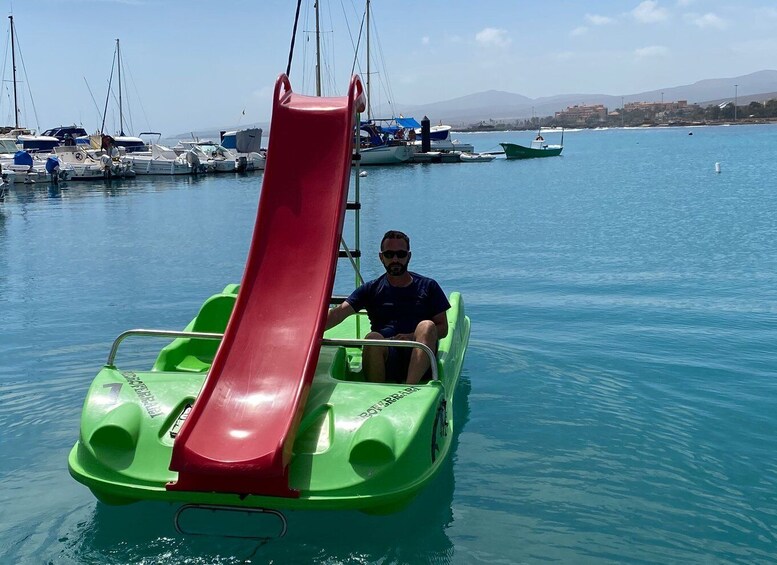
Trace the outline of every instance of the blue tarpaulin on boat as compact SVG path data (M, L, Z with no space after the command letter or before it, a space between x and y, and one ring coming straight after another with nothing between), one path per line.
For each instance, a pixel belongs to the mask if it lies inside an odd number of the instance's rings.
M369 144L372 146L380 146L385 144L386 140L382 136L379 129L373 124L369 123L362 123L360 130L368 134L369 140Z
M32 167L33 165L33 161L32 157L28 152L20 150L15 153L14 158L14 165L22 165Z
M422 127L413 117L408 118L400 117L394 120L401 126L405 128L410 128L414 129Z

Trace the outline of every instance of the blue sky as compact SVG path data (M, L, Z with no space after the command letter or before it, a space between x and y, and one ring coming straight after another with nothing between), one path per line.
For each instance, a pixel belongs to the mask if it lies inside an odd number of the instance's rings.
M567 93L600 93L617 95L676 86L707 78L730 77L777 67L777 3L772 0L630 0L586 2L569 0L522 2L511 0L372 0L372 91L374 103L424 104L493 89L536 97ZM212 129L269 120L274 80L286 67L296 2L289 0L1 0L6 16L13 13L23 62L16 58L24 125L44 129L60 124L79 123L91 132L99 127L116 40L121 39L130 132L153 130L168 136L193 130ZM347 87L364 0L321 0L325 94L338 94ZM313 94L313 1L304 0L291 77L294 90ZM10 55L6 58L0 116L4 124L13 119ZM107 131L118 129L117 105L111 101L106 122ZM3 52L7 52L8 21L6 17Z

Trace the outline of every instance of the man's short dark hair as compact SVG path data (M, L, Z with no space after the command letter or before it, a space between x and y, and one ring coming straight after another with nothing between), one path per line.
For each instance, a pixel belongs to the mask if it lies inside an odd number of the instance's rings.
M404 233L400 231L394 230L388 230L384 235L381 241L381 245L380 247L382 251L383 247L383 244L386 240L391 239L401 239L405 241L407 245L407 249L410 250L410 240L408 236Z

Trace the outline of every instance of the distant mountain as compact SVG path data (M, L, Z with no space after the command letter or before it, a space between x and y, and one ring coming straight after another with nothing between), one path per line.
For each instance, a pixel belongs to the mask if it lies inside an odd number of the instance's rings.
M689 85L670 87L637 93L618 95L596 94L563 94L533 99L519 94L494 90L484 91L449 100L421 105L397 104L393 109L398 114L415 117L419 122L425 114L434 124L441 122L452 125L467 125L489 120L512 120L548 116L574 105L591 104L603 104L611 111L622 106L622 102L654 102L665 101L685 100L705 106L734 100L735 87L738 105L745 105L753 101L763 101L777 97L777 70L763 70L749 74L730 78L705 79ZM169 136L170 140L191 139L192 134L200 139L210 138L219 139L219 131L211 128ZM222 128L226 130L261 126L267 136L269 132L269 124L264 122ZM376 108L374 116L392 117L391 110L387 108Z
M738 105L746 104L754 100L761 101L776 97L777 87L777 70L765 70L730 78L705 79L689 85L670 87L637 93L618 95L596 94L565 94L532 99L518 94L492 90L468 95L450 100L422 105L397 104L394 110L406 116L413 116L419 119L426 114L433 123L441 122L454 125L463 125L490 120L506 120L525 119L533 116L547 116L573 105L603 104L611 110L621 107L622 103L643 101L650 102L685 100L703 105L733 101L736 89Z
M416 115L419 120L423 113L422 108L433 108L434 115L457 115L468 114L477 109L488 108L503 108L522 107L533 104L533 100L523 95L494 90L484 91L450 100L422 106L406 106L407 112L400 112L409 115ZM384 108L380 115L387 114Z

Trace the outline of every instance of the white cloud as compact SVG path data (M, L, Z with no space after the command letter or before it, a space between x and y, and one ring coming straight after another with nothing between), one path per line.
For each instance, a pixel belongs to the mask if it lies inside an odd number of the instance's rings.
M695 2L695 0L677 0L677 5L681 7L689 6Z
M584 26L579 26L572 30L570 33L571 36L580 36L585 35L588 31L588 27Z
M692 14L690 18L693 24L703 29L708 28L724 29L727 27L727 23L720 17L713 13L707 13L703 15Z
M476 41L481 44L487 46L493 46L503 48L511 44L512 40L507 35L507 31L503 29L489 28L485 28L476 34L475 37Z
M644 0L631 12L635 19L642 23L654 23L666 20L668 17L668 13L666 9L658 6L658 2L654 0Z
M421 43L424 45L429 45L430 43L430 37L428 36L423 36L421 39Z
M605 25L613 23L615 20L610 17L592 14L586 14L585 18L590 24L595 25Z
M638 58L661 57L669 55L669 49L664 46L650 46L639 48L635 50L635 54Z

